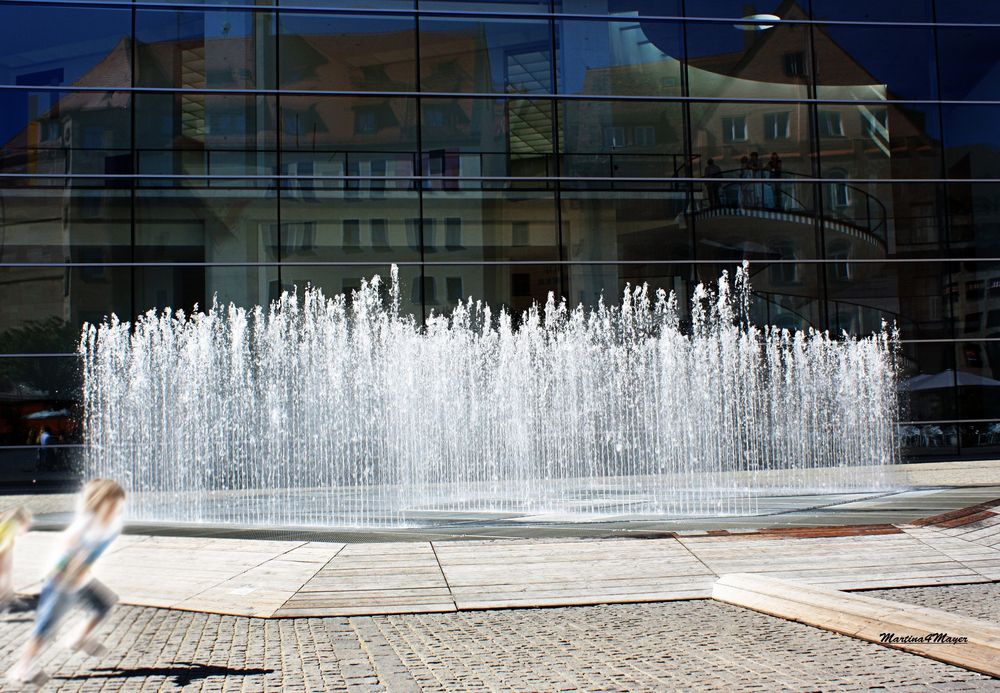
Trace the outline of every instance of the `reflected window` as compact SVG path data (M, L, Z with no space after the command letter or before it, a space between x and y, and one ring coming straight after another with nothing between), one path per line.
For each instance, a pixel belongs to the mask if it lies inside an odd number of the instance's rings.
M833 262L831 267L831 271L834 279L838 281L850 281L852 278L850 258L851 258L851 247L850 243L842 241L837 241L830 244L829 257Z
M820 137L841 137L845 135L844 131L843 122L839 111L820 110L818 114L819 130Z
M448 250L460 250L464 248L462 240L462 218L458 217L450 217L445 220L445 245Z
M388 224L386 219L378 218L374 218L370 220L370 229L373 249L383 251L389 250L390 246L388 232Z
M726 117L722 118L722 135L723 141L727 143L738 142L746 142L748 138L746 117L741 116L735 117Z
M769 264L769 278L772 285L777 286L786 286L800 284L799 265L796 261L796 248L793 242L784 239L780 239L771 243L772 251L786 262Z
M656 129L652 126L638 126L633 129L633 141L635 146L640 147L651 147L656 145Z
M604 127L604 147L611 150L626 147L625 128L620 126Z
M361 243L360 232L360 220L356 219L346 219L342 221L342 246L344 250L351 251L355 251L360 250Z
M790 138L790 113L785 112L779 113L769 113L764 115L764 137L766 141L771 141L786 140Z
M785 53L783 57L785 75L788 77L802 77L808 75L806 55L805 51L794 51L796 52Z
M449 303L454 303L462 301L464 298L463 285L463 280L461 276L455 277L451 276L446 278L446 289L447 299Z
M530 245L529 221L516 221L512 223L512 246L517 247L525 247Z
M979 332L980 328L982 316L982 312L966 313L965 320L964 332L969 333Z

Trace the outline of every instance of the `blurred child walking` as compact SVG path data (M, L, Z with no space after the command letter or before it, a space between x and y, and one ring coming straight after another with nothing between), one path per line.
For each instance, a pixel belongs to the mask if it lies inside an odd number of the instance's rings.
M88 483L82 490L76 517L64 534L62 550L58 560L46 578L39 599L35 627L21 659L8 673L8 680L21 684L43 685L48 678L38 665L37 660L42 648L54 634L60 621L76 606L83 606L91 613L70 645L71 649L97 657L107 651L93 636L93 631L107 615L117 600L117 596L91 575L91 566L117 537L121 529L125 492L117 482L106 479L97 479Z
M25 507L18 507L0 515L0 610L5 609L14 598L13 569L13 559L14 547L17 537L28 530L32 519L32 514Z

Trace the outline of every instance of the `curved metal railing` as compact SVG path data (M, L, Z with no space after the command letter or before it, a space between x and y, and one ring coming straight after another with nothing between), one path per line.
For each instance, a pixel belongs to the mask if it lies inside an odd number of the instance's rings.
M887 213L885 205L877 198L860 187L833 179L827 182L818 183L808 175L785 171L777 179L764 170L747 175L744 169L731 169L718 173L719 183L705 182L704 187L707 205L696 213L712 210L740 210L746 212L781 212L813 217L817 214L816 197L822 198L822 213L826 219L868 232L884 243L886 239ZM820 187L827 188L820 194Z

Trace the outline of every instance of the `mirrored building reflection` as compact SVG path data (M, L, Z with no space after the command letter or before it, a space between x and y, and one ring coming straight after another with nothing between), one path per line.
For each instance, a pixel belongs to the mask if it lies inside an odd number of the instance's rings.
M0 13L0 444L31 447L47 420L73 445L74 378L52 378L72 357L79 325L114 313L124 319L152 309L190 310L217 302L256 305L308 283L339 294L400 263L405 309L422 319L472 297L519 312L553 292L573 304L618 300L626 284L674 289L684 303L693 286L746 259L752 262L756 319L788 328L811 327L859 336L895 322L903 338L905 442L909 453L942 455L1000 449L1000 408L1000 253L998 219L1000 80L996 18L978 3L906 0L887 13L869 3L793 0L650 2L643 0L367 0L173 8L139 2L62 6L13 0Z

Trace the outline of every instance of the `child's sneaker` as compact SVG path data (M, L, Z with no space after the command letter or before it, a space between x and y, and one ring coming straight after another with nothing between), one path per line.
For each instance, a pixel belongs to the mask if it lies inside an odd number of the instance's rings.
M45 672L36 666L27 670L23 670L19 664L8 671L6 677L9 682L21 686L29 686L35 688L41 688L51 679Z

